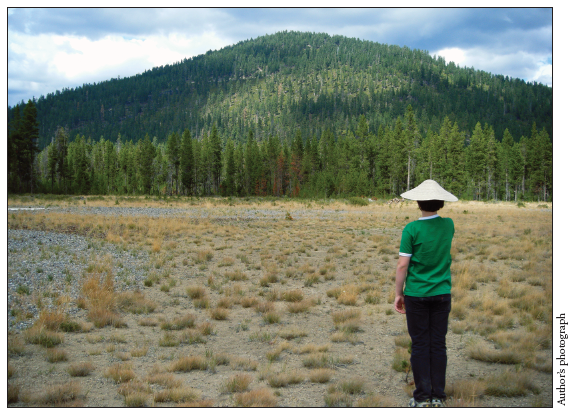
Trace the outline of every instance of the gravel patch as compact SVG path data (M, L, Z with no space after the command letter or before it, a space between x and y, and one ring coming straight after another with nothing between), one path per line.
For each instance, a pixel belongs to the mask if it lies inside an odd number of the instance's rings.
M8 229L8 323L9 329L21 330L31 326L38 316L40 302L45 309L53 309L58 295L65 294L73 300L79 297L81 285L80 281L83 274L90 263L110 256L114 265L115 286L118 291L143 287L143 281L146 277L146 266L149 261L148 252L139 250L125 251L112 244L80 236L61 233L26 230L14 230ZM72 316L80 311L73 302L67 311Z

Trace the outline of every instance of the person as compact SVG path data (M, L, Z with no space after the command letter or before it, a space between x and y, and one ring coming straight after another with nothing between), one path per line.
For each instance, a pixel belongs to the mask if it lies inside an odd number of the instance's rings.
M409 407L443 407L446 396L444 389L447 362L446 345L446 336L448 325L448 318L451 308L451 257L450 253L454 229L453 219L440 217L436 212L444 206L444 201L457 201L458 198L444 189L435 180L426 180L417 187L402 194L403 198L417 201L421 214L419 220L408 223L403 230L401 239L399 257L396 270L395 311L406 315L408 332L412 342L410 359L416 388L409 403Z

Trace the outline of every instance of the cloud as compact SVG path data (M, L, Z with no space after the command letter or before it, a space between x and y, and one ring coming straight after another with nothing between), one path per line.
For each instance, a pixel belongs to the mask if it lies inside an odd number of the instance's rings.
M401 8L397 9L331 8L275 8L267 9L251 8L201 9L41 8L10 9L8 13L8 74L9 104L67 87L103 81L112 77L134 75L156 66L168 64L245 40L286 30L321 32L426 50L438 54L448 54L461 65L529 80L547 80L551 84L551 62L545 62L552 57L552 9L513 9Z

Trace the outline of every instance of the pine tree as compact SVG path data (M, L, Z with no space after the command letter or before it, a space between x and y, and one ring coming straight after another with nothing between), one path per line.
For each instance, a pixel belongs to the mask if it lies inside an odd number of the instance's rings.
M500 146L498 146L499 150L498 158L501 171L501 175L504 179L505 187L504 187L505 198L506 202L511 200L511 191L510 187L512 179L513 161L513 146L514 142L511 134L508 129L505 129L502 141Z
M144 194L148 195L151 193L154 177L153 162L156 155L156 149L152 143L148 134L146 134L144 140L138 142L138 172L142 189Z
M32 194L34 190L35 177L33 168L35 155L39 151L37 143L39 132L36 106L30 99L23 110L23 117L20 123L19 134L19 139L16 147L18 155L18 173L23 181L29 188Z
M221 179L222 165L222 143L217 131L216 124L214 123L211 130L209 142L210 153L211 167L210 174L212 178L213 188L214 193L218 194Z
M180 151L180 159L181 177L182 185L187 194L192 194L194 187L194 168L195 160L190 129L186 128L183 133Z
M179 195L178 188L179 166L181 161L180 156L180 138L178 133L174 132L169 135L166 146L167 156L170 167L173 167L175 174L170 175L170 190L172 192L174 179L176 183L175 188L175 193Z

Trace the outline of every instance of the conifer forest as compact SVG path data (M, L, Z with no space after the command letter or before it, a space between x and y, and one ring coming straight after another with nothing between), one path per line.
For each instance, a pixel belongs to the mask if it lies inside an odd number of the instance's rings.
M95 195L280 196L311 198L369 197L392 198L430 178L458 197L467 200L552 201L553 88L457 65L424 51L319 33L282 32L249 40L126 78L109 80L55 92L8 108L8 191L12 193L38 193Z

